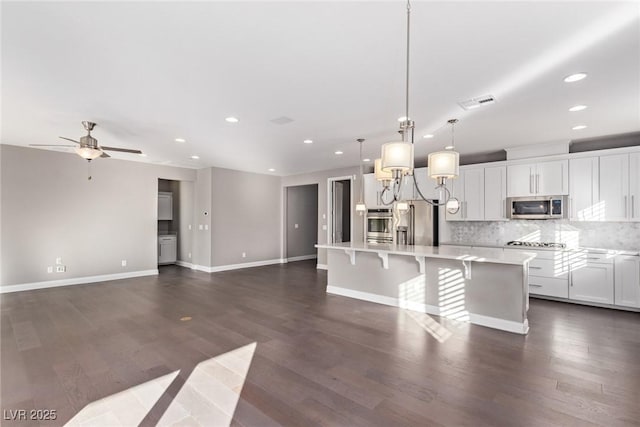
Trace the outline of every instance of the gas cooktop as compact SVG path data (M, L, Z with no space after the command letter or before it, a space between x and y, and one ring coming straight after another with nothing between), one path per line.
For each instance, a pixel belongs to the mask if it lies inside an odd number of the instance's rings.
M509 246L520 246L531 247L554 248L565 248L566 244L562 243L548 242L540 242L518 241L511 241L506 244Z

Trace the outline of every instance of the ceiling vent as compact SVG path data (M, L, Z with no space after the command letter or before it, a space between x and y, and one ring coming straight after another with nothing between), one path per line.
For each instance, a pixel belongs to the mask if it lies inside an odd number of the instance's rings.
M288 117L284 116L270 120L273 123L280 125L285 125L290 123L294 121L294 120Z
M496 102L493 95L486 95L478 97L468 100L457 103L465 110L469 110L481 107L482 106L492 104Z

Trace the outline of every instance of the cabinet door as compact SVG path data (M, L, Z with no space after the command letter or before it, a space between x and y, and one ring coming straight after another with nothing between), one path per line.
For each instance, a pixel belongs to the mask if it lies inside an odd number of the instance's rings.
M640 153L634 153L629 156L630 168L629 166L630 204L630 219L634 221L640 221Z
M507 193L509 197L526 196L535 194L534 183L535 165L529 164L524 164L520 165L511 165L507 166Z
M158 193L158 220L172 220L173 207L172 204L172 195L169 193Z
M506 220L506 166L500 166L498 167L487 167L484 171L484 220Z
M634 256L618 256L615 260L615 305L640 308L640 257Z
M175 238L160 237L159 242L158 263L172 263L176 262L177 254L177 242Z
M449 180L446 185L450 193L451 197L455 197L460 202L460 208L454 215L445 210L446 212L446 220L451 221L460 221L464 220L464 189L465 175L464 171L460 171L460 174L457 178Z
M614 275L613 264L581 264L572 268L569 289L569 298L574 300L609 304L613 304L614 300Z
M464 178L463 182L464 188L463 192L464 198L462 207L463 209L463 218L466 220L475 220L477 221L484 220L484 196L485 192L484 179L484 168L464 169Z
M629 154L623 154L621 155L601 156L599 161L600 165L600 178L599 193L605 220L610 221L619 221L628 219L628 206L629 202L628 198L629 188Z
M599 166L598 157L592 157L590 158L584 158L570 159L569 164L569 219L579 221L604 221L604 212L599 202Z
M542 196L565 195L569 193L568 188L568 160L560 160L558 161L544 162L536 164L536 174L534 178L534 186L537 194Z
M364 199L367 209L371 209L380 208L381 206L379 197L382 185L375 178L375 174L365 174L363 178L364 188Z

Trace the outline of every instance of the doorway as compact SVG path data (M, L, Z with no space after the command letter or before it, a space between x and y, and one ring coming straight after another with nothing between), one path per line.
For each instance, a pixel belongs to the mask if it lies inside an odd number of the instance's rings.
M189 181L181 181L159 178L158 184L157 251L158 266L175 264L187 267L191 266L193 241L192 231L193 217L194 183Z
M286 187L285 190L286 210L285 214L286 222L285 227L286 237L285 256L288 262L305 260L317 258L317 250L315 246L318 240L318 184L305 185Z
M350 242L352 234L352 212L351 207L353 206L352 193L352 187L353 176L345 177L329 178L328 183L328 205L329 217L328 242L333 243L337 243Z

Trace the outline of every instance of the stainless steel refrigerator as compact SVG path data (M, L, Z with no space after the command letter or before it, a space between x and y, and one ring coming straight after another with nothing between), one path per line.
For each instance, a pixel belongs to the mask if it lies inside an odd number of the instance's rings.
M423 201L413 201L409 203L409 208L407 211L398 213L395 229L396 235L396 243L401 244L431 246L438 246L438 207ZM434 204L439 201L433 200Z

